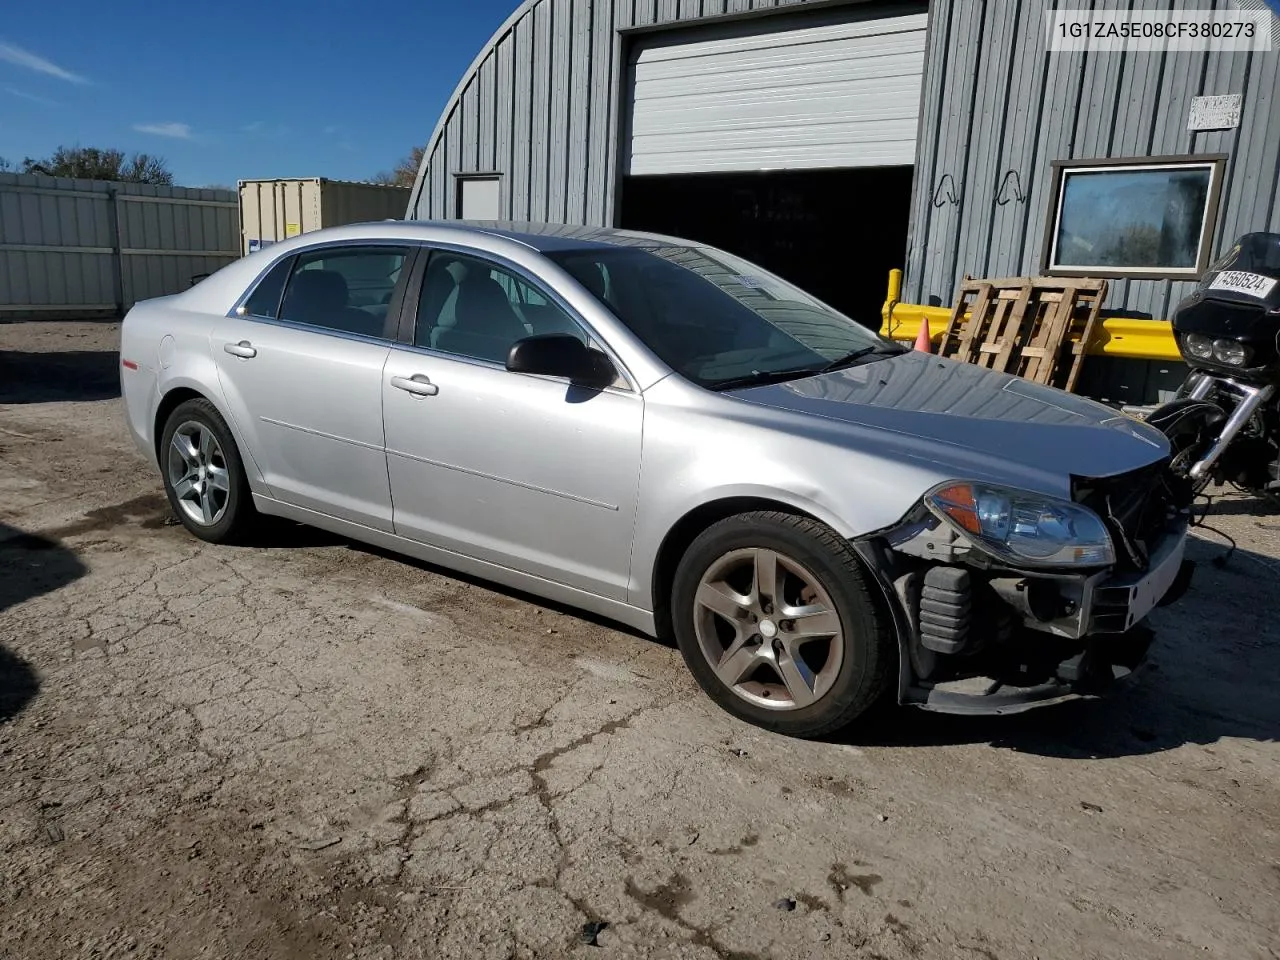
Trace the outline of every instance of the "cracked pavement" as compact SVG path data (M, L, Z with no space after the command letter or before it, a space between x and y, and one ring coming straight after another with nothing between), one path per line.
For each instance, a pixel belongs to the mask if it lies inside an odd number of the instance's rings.
M1280 518L1233 494L1210 522L1241 544L1226 568L1213 567L1222 539L1206 530L1191 551L1202 564L1188 599L1156 614L1155 669L1122 698L985 721L885 710L830 743L787 740L734 721L698 692L675 650L617 627L304 528L279 525L252 548L210 547L171 524L158 477L135 453L125 431L116 377L118 325L106 323L0 323L0 957L507 958L1052 958L1280 958L1279 631L1273 602L1280 566ZM589 946L580 933L590 921L607 924Z

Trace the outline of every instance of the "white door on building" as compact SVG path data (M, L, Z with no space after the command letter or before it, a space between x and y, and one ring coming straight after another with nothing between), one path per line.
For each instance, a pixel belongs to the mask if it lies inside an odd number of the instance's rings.
M466 220L498 220L500 208L500 178L496 176L470 176L457 178L458 199L458 218Z
M926 13L764 31L759 21L745 21L682 35L678 30L637 41L631 52L628 175L913 165L925 60Z

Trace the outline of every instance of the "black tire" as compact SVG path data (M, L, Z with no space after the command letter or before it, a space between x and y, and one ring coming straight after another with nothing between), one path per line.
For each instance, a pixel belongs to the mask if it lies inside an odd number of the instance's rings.
M164 425L158 450L163 485L172 510L184 527L197 538L213 543L243 543L257 515L253 502L242 460L230 429L213 404L202 397L182 402L171 412ZM221 454L218 458L225 467L227 480L225 500L220 499L221 512L212 523L197 522L184 508L175 489L170 466L170 455L175 433L186 424L198 424L215 438Z
M1183 479L1192 497L1199 497L1212 482L1210 476L1196 480L1191 479L1189 472L1192 465L1201 459L1210 446L1209 442L1185 433L1180 433L1168 438L1170 443L1171 451L1170 465L1174 475Z
M780 512L758 511L734 516L713 524L693 541L678 565L673 584L672 617L676 641L688 667L703 690L726 711L757 726L794 737L807 738L826 736L848 725L881 699L888 689L897 651L888 614L876 600L869 578L848 543L827 526L810 519ZM806 567L829 597L841 626L841 642L830 641L844 652L828 688L813 704L773 710L751 702L718 676L701 648L696 621L695 597L703 577L722 559L739 550L769 549Z

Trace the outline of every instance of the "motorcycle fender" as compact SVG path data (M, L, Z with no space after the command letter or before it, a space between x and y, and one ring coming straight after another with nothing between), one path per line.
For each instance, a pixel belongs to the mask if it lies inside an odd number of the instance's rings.
M1161 405L1145 418L1147 423L1159 429L1171 442L1181 439L1194 439L1218 428L1227 418L1227 413L1218 405L1209 401L1190 398L1180 398Z

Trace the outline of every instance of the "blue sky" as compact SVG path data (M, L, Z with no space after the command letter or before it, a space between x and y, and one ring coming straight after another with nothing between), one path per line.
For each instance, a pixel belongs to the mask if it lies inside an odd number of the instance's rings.
M28 0L4 0L0 26L0 156L16 164L26 156L47 156L60 144L117 148L163 155L180 185L234 184L239 179L324 176L339 179L366 179L393 166L413 145L426 142L450 93L475 55L517 5L519 0L414 0L393 4L360 3L355 0L281 0L104 4L77 0L51 4Z

